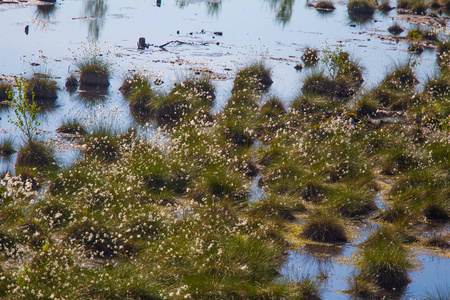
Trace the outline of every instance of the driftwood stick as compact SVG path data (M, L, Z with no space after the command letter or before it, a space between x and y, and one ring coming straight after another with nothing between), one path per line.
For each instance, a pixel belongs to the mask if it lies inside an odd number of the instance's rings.
M156 47L163 48L168 45L172 43L176 43L180 45L182 44L195 45L196 45L195 43L189 42L185 42L177 40L172 40L174 41L171 41ZM206 45L208 44L206 41L205 43L197 44L199 45Z

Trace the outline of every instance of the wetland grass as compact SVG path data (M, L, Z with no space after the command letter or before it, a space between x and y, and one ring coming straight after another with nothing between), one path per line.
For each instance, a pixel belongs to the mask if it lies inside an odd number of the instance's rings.
M79 83L80 89L85 90L91 90L95 89L106 90L109 85L109 81L111 74L111 66L107 63L100 59L96 58L87 59L77 64L78 69L80 73Z
M210 108L215 98L215 89L209 78L198 78L192 77L176 84L172 90L167 96L157 97L154 103L155 114L156 120L159 125L166 125L171 126L176 125L183 121L184 119L192 117L198 111Z
M150 120L154 116L155 112L155 103L154 105L156 95L151 89L149 85L141 85L141 86L133 88L133 92L128 92L129 105L130 111L134 118L140 122L144 123Z
M271 71L269 67L263 62L254 62L245 67L237 72L232 91L234 94L241 91L248 90L253 93L265 92L269 89L273 82L271 75Z
M134 74L130 77L126 77L123 82L119 89L119 90L125 98L127 98L140 89L151 88L151 85L149 79L144 75L146 74L142 74L136 73L138 74Z
M312 240L317 242L334 243L346 243L348 240L344 225L340 219L335 215L331 213L320 209L310 213L307 221L303 227L301 237Z
M17 153L16 168L24 167L35 168L39 170L46 170L57 169L56 161L54 157L53 150L47 146L40 142L32 141L28 141Z
M56 132L62 134L71 134L81 136L85 135L87 133L85 127L76 119L68 119L63 121L61 125L56 129Z
M383 79L381 86L388 90L399 91L405 91L410 90L416 86L419 82L416 77L415 73L412 67L408 64L404 65L398 66Z
M95 129L92 133L84 137L84 142L83 151L85 155L92 158L97 159L101 161L110 162L120 157L120 146L117 137L112 130L104 127L100 127Z
M356 279L376 284L381 289L388 292L397 292L401 291L407 286L410 280L407 272L415 266L411 261L410 255L407 249L403 246L399 236L393 228L383 227L373 233L361 247L359 253L360 255L356 263L357 270Z
M55 106L55 102L57 98L57 93L59 89L57 85L56 81L52 80L50 75L46 74L34 74L34 76L27 80L27 95L26 95L29 100L33 99L39 107L45 108L50 108Z
M371 18L374 13L376 9L376 6L374 2L370 0L350 0L347 5L348 13L351 19L357 21L362 21Z
M369 95L365 95L355 103L355 111L356 115L360 118L367 117L374 117L377 115L377 111L382 108L380 104L372 95L368 94Z
M0 157L7 159L11 157L16 151L14 147L14 140L11 138L4 138L0 140Z
M334 72L320 74L305 87L288 112L280 99L269 96L259 103L261 94L268 89L261 78L267 76L248 70L238 75L230 98L222 111L212 117L208 112L215 98L214 88L209 80L195 77L179 81L165 96L152 93L150 82L141 74L125 79L121 89L125 99L136 104L137 110L151 109L148 118L158 120L161 127L155 137L149 138L134 130L121 134L107 128L95 128L81 139L82 153L72 165L44 178L40 173L44 166L23 165L15 170L24 178L4 180L0 186L0 255L3 259L0 273L13 282L14 289L0 284L0 294L9 299L32 298L39 292L44 298L89 299L299 299L321 299L322 281L307 277L293 283L277 280L289 246L286 236L296 219L303 220L299 238L313 240L309 244L331 243L325 255L341 255L341 245L350 239L344 225L368 218L377 208L374 202L380 167L384 180L395 183L387 194L389 208L381 212L378 220L383 226L361 244L355 261L356 271L349 287L356 297L394 295L392 289L401 290L409 283L408 271L413 267L410 255L402 242L418 240L385 226L390 223L397 228L444 222L443 212L448 215L448 145L445 128L445 105L446 82L429 80L419 100L411 100L417 80L409 71L393 73L378 87L357 99L354 110L349 111L346 103L360 87L363 81L361 67L345 53L335 52L334 61L341 63ZM402 112L410 123L371 123L382 108L393 108L399 100L407 103ZM10 268L5 268L17 251L3 249L9 247L29 256L26 273L31 279L45 276L46 280L24 280ZM252 183L256 178L263 193L255 202L250 201ZM351 81L352 95L329 89ZM80 123L65 120L69 133L79 132ZM319 257L317 247L306 245L304 250ZM11 243L2 243L2 233L10 233ZM429 105L417 114L418 103ZM429 108L438 102L440 111Z

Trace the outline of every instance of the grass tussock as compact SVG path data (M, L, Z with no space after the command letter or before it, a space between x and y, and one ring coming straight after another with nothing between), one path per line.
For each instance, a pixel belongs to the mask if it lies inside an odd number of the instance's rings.
M371 18L375 11L376 7L376 6L374 2L370 0L350 0L347 5L348 13L351 19L357 21L364 20L370 18Z
M111 74L111 68L109 64L100 59L96 58L87 59L77 64L78 69L80 74L79 83L80 89L86 90L99 89L106 89L109 85L109 81Z
M55 80L54 82L49 75L45 74L34 74L34 76L27 80L27 95L26 95L29 100L33 99L39 106L45 107L50 106L56 101L59 88Z
M245 91L249 91L252 93L266 92L269 89L273 82L271 75L271 70L265 63L261 62L255 62L244 68L237 73L234 82L232 93L236 93Z
M12 138L3 138L0 142L0 157L8 159L9 158L16 152L14 145L14 142Z
M348 241L348 240L344 226L342 222L339 218L334 215L323 210L318 210L311 214L307 222L304 226L300 237L310 239L317 242L336 243L344 243Z
M40 142L28 142L19 150L17 154L16 167L24 167L37 168L38 170L53 169L57 168L56 162L53 153L52 149L45 145Z
M410 255L402 243L398 234L391 227L383 227L371 235L361 248L360 252L360 256L356 264L358 272L356 276L357 280L362 280L376 284L379 288L390 291L401 290L409 283L408 271L412 269L414 265L411 261Z

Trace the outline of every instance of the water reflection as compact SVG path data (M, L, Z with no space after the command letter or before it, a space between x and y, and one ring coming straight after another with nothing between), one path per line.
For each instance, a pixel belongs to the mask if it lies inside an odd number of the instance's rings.
M101 32L104 26L104 17L106 13L108 8L105 0L88 0L84 2L84 10L85 16L84 14L85 19L88 24L88 38L91 40L98 40Z
M210 16L218 16L219 13L222 7L222 1L220 0L210 0L208 1L204 1L206 2L207 10L207 14ZM196 3L195 1L189 0L177 0L176 3L179 8L183 8L189 5L189 4Z
M209 16L218 16L219 13L222 7L222 2L208 2L207 5L207 12Z
M267 0L265 1L270 1L270 5L272 9L276 14L276 18L281 24L285 25L289 23L291 19L293 11L293 6L295 2L295 0Z
M56 7L55 3L51 3L53 4L38 4L36 8L35 18L38 19L49 21L50 21L51 18L55 16L55 12L57 11L57 7Z
M106 88L99 88L97 89L83 90L79 90L78 94L76 95L76 99L87 107L93 107L99 104L104 102L108 94L108 89Z

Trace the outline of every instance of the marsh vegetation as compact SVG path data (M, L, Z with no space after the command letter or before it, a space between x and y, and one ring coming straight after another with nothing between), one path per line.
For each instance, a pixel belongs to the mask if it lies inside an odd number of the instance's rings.
M0 94L9 95L4 100L9 120L17 130L17 137L0 139L0 159L13 161L13 170L0 174L0 298L9 299L326 299L328 273L309 274L294 280L282 275L289 251L304 251L315 261L343 258L352 270L344 287L346 297L399 299L407 289L420 262L415 258L421 250L444 255L449 248L447 231L450 219L450 162L449 47L447 39L416 27L403 35L412 43L426 38L436 44L437 72L425 81L417 73L418 65L412 59L388 67L379 81L367 88L366 63L341 47L301 47L296 62L304 61L306 74L295 84L296 97L290 101L270 90L277 80L272 62L260 59L247 61L234 70L224 97L212 72L191 72L167 85L151 72L126 65L118 79L110 56L84 56L70 65L75 71L64 74L66 91L60 88L53 75L40 73L29 78L0 84ZM38 111L46 109L44 103L55 103L65 93L82 98L87 109L73 117L66 116L56 123L58 140L46 139ZM359 22L372 16L380 6L370 1L353 0L348 3L348 13ZM98 105L108 101L108 93L120 99L131 122L124 125L114 108ZM289 20L294 1L273 1L270 6L281 20ZM99 8L101 18L108 8L105 1L92 1L84 6L89 14ZM91 34L98 37L103 20L88 19ZM419 16L431 9L398 1ZM210 13L217 14L223 4L207 2ZM317 2L316 9L332 10L333 3ZM75 153L70 163L61 163L61 155ZM188 6L190 2L178 1L177 6ZM86 117L92 111L93 120Z

